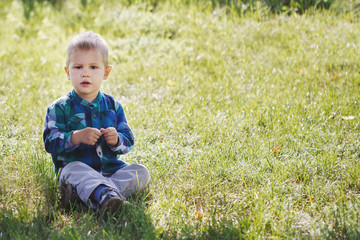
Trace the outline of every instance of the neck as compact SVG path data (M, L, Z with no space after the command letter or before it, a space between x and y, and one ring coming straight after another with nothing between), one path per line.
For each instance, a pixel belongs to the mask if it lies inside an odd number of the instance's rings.
M81 98L89 102L90 103L92 103L97 97L99 93L99 92L95 94L89 95L80 94L75 91L76 94Z

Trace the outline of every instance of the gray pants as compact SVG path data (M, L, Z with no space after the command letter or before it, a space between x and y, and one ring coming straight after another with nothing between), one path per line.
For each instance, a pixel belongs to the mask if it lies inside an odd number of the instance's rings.
M93 191L100 185L105 185L115 190L124 199L137 192L141 192L145 190L150 182L150 175L148 169L144 166L140 164L132 164L122 168L110 175L105 176L93 169L89 166L81 162L76 161L68 164L61 170L59 177L59 184L70 184L75 187L79 198L89 206L94 207L90 202L89 198Z

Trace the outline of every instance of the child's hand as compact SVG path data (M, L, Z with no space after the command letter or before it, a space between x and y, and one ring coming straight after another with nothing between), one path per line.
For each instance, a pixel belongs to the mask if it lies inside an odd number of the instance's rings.
M118 135L117 131L114 127L110 127L105 129L101 127L100 132L103 134L108 145L113 146L117 145L118 143Z
M72 144L77 145L78 145L81 143L89 145L94 145L102 134L99 129L88 127L86 128L81 130L77 130L73 132L71 136L71 140Z

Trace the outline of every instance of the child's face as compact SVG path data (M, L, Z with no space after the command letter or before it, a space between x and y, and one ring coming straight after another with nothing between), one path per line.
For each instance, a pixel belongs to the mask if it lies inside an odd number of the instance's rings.
M92 102L97 96L101 86L102 80L107 79L112 67L110 66L105 66L102 55L98 51L94 50L76 50L71 53L69 60L69 66L65 68L68 78L71 82L77 95L86 100Z

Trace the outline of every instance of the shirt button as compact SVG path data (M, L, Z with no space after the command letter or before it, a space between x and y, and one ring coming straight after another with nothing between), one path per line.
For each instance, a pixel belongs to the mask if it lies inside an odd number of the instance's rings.
M93 114L93 117L96 118L96 114Z
M88 106L92 105L90 104L92 103L87 103Z
M102 154L99 150L98 154L101 156Z

